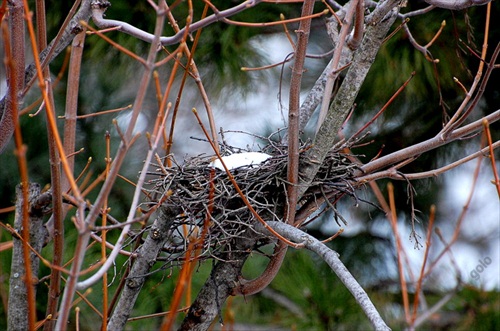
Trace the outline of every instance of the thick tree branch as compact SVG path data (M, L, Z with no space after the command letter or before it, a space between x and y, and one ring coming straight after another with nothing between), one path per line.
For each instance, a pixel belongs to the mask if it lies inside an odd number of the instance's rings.
M397 6L387 16L376 25L371 25L367 27L365 35L361 45L354 54L353 61L339 90L335 98L330 107L329 111L316 136L313 146L307 153L305 157L306 162L304 162L301 168L303 183L299 188L299 197L305 192L322 164L324 159L328 152L332 149L336 142L337 134L354 103L357 95L384 39L392 24L395 20L397 16Z
M397 170L399 169L398 165L382 171L373 173L357 178L357 182L364 183L383 178L389 178L397 180L404 180L402 181L414 180L432 177L437 177L437 176L474 159L478 157L488 155L489 150L491 146L487 146L477 152L471 154L461 159L440 168L423 172L415 173L407 173L403 174ZM492 150L500 147L500 140L491 145ZM403 161L402 164L406 165L408 163Z
M33 250L29 252L30 263L26 263L23 251L23 246L29 245L34 250L39 253L43 246L45 235L46 235L42 217L44 209L48 206L45 204L51 200L38 201L41 191L39 184L30 183L28 187L29 196L27 201L29 213L29 220L23 221L24 213L22 208L26 208L24 202L22 189L19 185L16 189L16 215L14 223L14 229L19 237L14 237L9 292L9 300L7 316L8 318L8 330L29 330L29 305L28 286L32 286L34 292L38 284L39 259ZM23 224L29 224L29 238L20 238L22 235ZM30 272L26 271L25 265L30 266ZM26 275L31 275L32 279L26 279ZM34 309L34 300L31 307Z
M247 280L242 277L239 278L238 282L238 286L235 287L230 295L242 295L247 296L252 295L258 293L264 289L273 281L280 269L286 255L288 249L288 245L280 241L276 245L274 251L266 268L261 275L256 278L249 280Z
M123 330L135 304L137 298L145 282L146 278L154 264L158 255L168 238L170 228L174 218L170 215L165 215L161 214L155 221L144 243L138 252L135 260L131 258L130 262L134 261L120 298L112 315L108 324L108 330Z
M24 15L23 2L19 0L15 1L8 1L9 15L9 35L4 32L5 42L4 48L11 50L5 54L6 57L5 62L8 66L7 77L7 82L15 85L10 87L11 91L7 91L6 95L0 103L0 154L11 138L15 128L15 117L19 116L15 110L20 108L22 101L20 94L23 89L24 85L25 47L25 34ZM13 106L14 102L18 106Z
M187 315L183 321L179 330L193 330L198 331L207 330L220 312L227 298L232 294L240 279L241 270L253 247L256 241L254 232L247 231L248 237L246 238L237 240L230 251L220 257L222 260L216 263L212 270L211 274L198 294L195 301L192 304Z
M318 132L327 115L335 82L339 74L341 55L349 33L356 9L359 0L353 0L348 3L348 7L344 16L342 24L335 47L335 51L332 60L328 69L327 78L324 90L324 93L317 123L316 132Z
M298 36L290 85L289 109L288 124L288 147L287 178L288 182L287 187L287 205L285 221L289 224L294 224L298 198L297 194L299 154L299 122L300 96L301 84L305 60L311 25L311 18L301 20L297 32ZM270 284L277 274L280 269L287 250L287 245L280 241L275 248L274 253L266 268L262 274L258 277L249 281L242 279L234 294L251 295L259 292ZM309 17L313 12L315 0L306 0L303 5L301 17Z

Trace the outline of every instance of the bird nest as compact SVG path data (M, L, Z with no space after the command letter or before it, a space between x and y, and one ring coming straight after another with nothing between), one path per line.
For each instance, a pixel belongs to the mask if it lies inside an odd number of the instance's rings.
M155 203L161 202L160 211L164 219L168 219L169 237L165 250L177 256L182 256L187 250L190 242L197 242L201 249L198 258L207 258L220 256L221 251L229 250L228 245L237 238L246 238L256 233L253 228L258 220L241 197L241 193L258 215L265 221L281 221L287 206L286 184L287 161L286 146L269 145L262 151L273 156L259 165L232 169L231 173L237 188L227 173L211 166L212 157L199 156L186 159L182 164L176 163L172 156L169 156L175 165L169 168L158 165L158 170L152 173L153 177L150 188L150 197L157 196ZM340 150L334 150L328 154L311 186L299 201L298 210L305 209L313 211L325 202L334 209L332 202L345 193L354 195L350 182L356 167ZM301 162L305 162L301 156Z

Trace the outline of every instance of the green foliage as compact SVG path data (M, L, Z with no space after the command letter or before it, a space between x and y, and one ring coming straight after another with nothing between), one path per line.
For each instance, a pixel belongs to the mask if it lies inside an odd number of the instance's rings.
M473 330L477 331L498 330L500 327L500 292L496 291L484 291L466 284L449 302L427 322L423 325L421 329L438 330L455 330L460 331ZM429 306L439 301L442 297L442 293L435 293L427 296Z
M300 309L303 315L297 315L270 298L257 295L240 300L238 307L236 299L233 303L236 318L236 322L247 322L251 320L269 325L300 330L312 329L317 330L338 330L369 329L370 325L359 307L350 293L342 284L325 263L321 261L309 252L305 251L289 251L282 267L279 273L271 285L272 289L284 296Z
M351 330L372 329L367 319L352 296L324 262L320 260L309 252L291 250L288 254L281 270L271 285L278 295L285 296L302 314L296 314L273 299L273 294L265 295L259 294L244 298L235 298L227 308L235 318L235 323L252 323L265 325L269 327L302 330ZM500 326L500 295L498 291L487 292L470 286L465 286L438 312L418 329L425 330L497 330ZM400 290L389 290L385 287L365 288L374 304L393 330L403 330L408 326L404 321L404 310ZM443 293L424 292L428 308L431 307L443 298ZM349 266L349 249L342 249L341 257L356 278L363 278L358 269ZM251 259L252 268L263 270L263 259ZM372 272L370 264L366 263L366 273ZM356 256L361 257L367 254L357 251ZM360 241L354 241L353 245L363 246ZM369 244L359 250L369 250ZM410 302L413 302L413 296L410 292ZM257 276L254 269L252 275ZM383 267L378 263L377 268Z

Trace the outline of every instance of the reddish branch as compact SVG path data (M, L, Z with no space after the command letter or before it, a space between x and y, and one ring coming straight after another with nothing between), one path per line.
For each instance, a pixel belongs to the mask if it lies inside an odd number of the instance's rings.
M61 307L56 325L56 329L64 329L69 316L69 312L76 289L76 285L83 261L85 256L87 244L90 238L90 228L94 225L96 220L100 213L101 208L104 202L107 198L113 186L131 143L133 140L133 132L136 122L141 110L152 75L154 68L154 61L158 50L156 46L162 29L165 15L162 7L157 13L157 20L155 28L155 39L149 50L145 69L139 84L139 89L133 106L132 115L127 129L119 146L109 173L93 206L85 218L84 215L78 215L78 220L84 227L79 229L80 233L76 246L75 255L72 266L70 276L68 279L61 302Z
M24 85L25 45L25 36L24 13L22 1L16 1L8 1L9 15L9 33L4 32L5 42L4 40L4 47L11 47L11 53L16 57L7 57L7 61L11 61L7 74L7 81L11 83L10 90L0 104L0 154L12 136L15 127L13 118L18 116L16 110L21 101L20 93L23 89ZM14 91L14 93L9 92Z
M299 119L300 97L301 83L310 31L311 23L311 18L301 20L297 32L298 38L294 57L295 61L292 70L290 86L289 110L288 123L288 159L287 178L288 182L287 191L287 199L286 224L294 224L298 198L298 189L299 141ZM249 295L260 292L270 284L277 274L280 269L287 250L287 244L280 242L275 247L274 254L271 258L264 272L258 277L252 280L248 281L242 278L239 285L235 287L233 294ZM306 17L312 14L314 7L314 0L306 0L304 3L301 16Z
M355 23L352 35L349 38L347 43L349 47L353 50L357 49L361 42L363 36L364 30L364 0L358 0L356 7L356 12Z

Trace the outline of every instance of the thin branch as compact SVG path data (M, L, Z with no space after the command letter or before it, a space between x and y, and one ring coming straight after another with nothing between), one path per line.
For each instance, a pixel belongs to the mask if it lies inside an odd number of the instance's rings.
M300 97L301 84L307 46L309 38L311 23L311 19L306 19L301 21L299 28L296 32L298 36L295 53L295 59L291 77L289 99L288 132L288 152L287 175L288 184L287 188L288 206L286 216L286 221L289 225L294 223L296 207L298 199L297 193L298 175L299 151L299 119ZM303 5L302 12L303 17L310 15L313 11L314 7L314 0L306 0Z
M76 35L82 31L82 27L81 22L86 22L91 18L90 4L91 0L76 0L73 5L60 28L59 32L46 48L39 54L39 59L42 69L46 68L50 62L68 46ZM25 95L37 78L36 76L37 70L35 61L26 68L25 75L25 87L22 94ZM80 8L77 10L80 5Z
M415 329L417 328L423 323L434 315L447 303L454 297L458 290L456 287L453 291L447 294L443 297L430 309L426 311L417 318L413 324L413 326Z
M417 10L402 14L403 13L398 14L398 18L401 18L403 21L410 17L419 16L427 13L431 11L436 7L432 5L427 6L427 7Z
M318 132L326 117L329 107L333 90L334 84L340 72L339 68L342 51L347 39L347 36L350 30L354 15L358 6L357 4L359 0L354 0L349 2L349 6L343 20L336 44L335 51L331 63L329 64L326 83L325 85L323 98L319 114L318 122L316 128L316 133ZM351 48L352 51L355 48Z
M424 46L420 45L415 39L412 34L408 26L408 24L404 24L403 27L407 35L410 42L413 46L416 49L422 53L429 62L435 63L439 63L439 59L434 59L428 49L437 39L442 32L445 26L446 26L446 22L447 21L443 20L440 26L440 27L432 39Z
M438 254L425 273L423 277L425 277L432 272L434 268L439 262L443 256L444 256L459 237L460 231L464 220L468 210L476 189L482 162L482 157L478 157L476 165L474 172L472 176L472 183L470 191L468 196L463 206L460 214L458 217L453 235L450 241L442 250L440 254Z
M500 43L497 43L496 49L493 53L489 64L488 65L486 74L480 86L480 89L471 103L469 104L470 99L475 92L481 80L485 63L488 46L489 27L491 12L491 4L488 4L485 22L485 32L479 65L471 87L467 92L465 97L461 104L453 116L441 131L442 135L445 137L454 129L463 123L475 107L484 90L485 84L489 81L489 77L493 69L493 66L500 53Z
M383 320L365 291L352 275L339 258L339 254L315 238L298 229L291 225L280 222L270 221L268 223L274 230L296 242L304 242L305 248L314 252L320 256L331 268L354 297L357 302L372 324L375 330L391 330ZM256 229L265 233L269 233L265 228L259 225Z
M414 157L447 144L455 140L460 139L480 131L483 127L483 120L486 120L490 123L500 120L500 109L499 109L481 119L453 131L444 139L439 135L417 144L413 145L377 159L366 164L360 167L361 173L369 174L406 159Z
M86 247L90 237L90 233L89 229L93 226L100 212L100 210L114 183L129 147L132 140L132 136L135 125L142 108L143 102L145 98L148 85L149 85L154 67L154 61L157 51L156 42L151 45L147 59L147 64L139 84L139 89L137 93L128 127L124 137L126 140L121 142L116 153L113 164L97 198L94 205L90 210L85 220L84 224L85 228L81 229L80 235L77 241L75 253L75 258L72 265L71 274L66 285L61 303L61 307L56 325L56 329L64 329L69 316L69 308L76 289L76 285L86 251ZM155 28L155 39L159 42L159 36L163 27L164 16L161 12L157 12L157 22ZM77 216L83 221L83 215Z
M427 259L428 259L431 245L431 237L434 224L435 216L435 209L436 211L435 205L432 205L430 211L429 221L426 240L426 244L425 248L424 257L421 268L420 274L416 288L415 293L412 316L410 325L413 326L417 317L418 306L419 302L419 296L422 288L422 284L424 279L424 272L426 267Z
M495 148L495 146L494 145L500 142L495 142L497 143L493 144L492 141L489 123L485 120L483 123L485 129L485 133L488 145L489 153L490 153L489 157L490 159L493 172L494 179L494 184L497 189L497 193L500 199L500 180L498 172L496 166L495 156L493 152Z
M397 213L395 204L394 193L394 186L390 181L387 186L387 189L389 197L389 207L390 209L386 216L389 220L395 239L397 258L397 262L402 295L404 311L405 313L406 322L410 324L410 310L408 293L405 272L404 273L403 258L404 251L402 245L400 233L398 229L397 220Z
M9 27L3 26L4 46L10 53L5 54L6 65L9 69L7 72L7 81L10 85L9 89L4 99L0 104L0 154L10 140L15 129L15 119L18 115L17 111L20 107L21 100L20 93L24 86L25 41L25 37L24 12L21 0L8 2L9 18ZM16 57L14 62L12 55Z
M379 179L385 178L389 178L399 180L413 180L426 178L435 177L476 158L484 156L490 151L490 156L495 155L492 154L492 150L500 147L500 141L491 144L491 146L486 147L476 152L447 165L436 169L423 172L406 174L402 175L401 173L397 171L398 167L392 167L389 169L383 171L377 172L357 178L357 182L364 183Z
M263 0L247 0L240 4L226 10L213 14L190 25L188 30L187 27L181 29L172 36L168 37L160 37L157 43L164 46L176 44L182 41L184 36L187 32L191 33L223 19L234 15L245 10L253 7L260 3ZM104 19L104 13L107 7L101 6L93 6L92 11L92 18L94 23L101 29L103 29L119 27L119 31L123 32L144 41L151 43L154 41L154 35L139 29L128 23L116 20Z
M474 6L478 6L487 4L491 2L493 0L423 0L429 4L439 8L447 9L452 10L460 10L468 8Z
M91 277L77 284L77 289L81 290L85 289L99 281L115 261L122 248L124 242L128 235L128 233L135 217L136 212L140 197L142 193L142 188L144 184L149 166L154 155L163 131L165 122L168 116L171 104L169 104L165 114L162 109L158 115L154 131L152 137L153 142L145 159L143 167L138 180L125 226L124 226L120 235L116 242L112 251L101 268Z
M370 121L369 121L355 133L352 135L350 139L355 138L377 119L387 108L394 100L404 89L409 83L411 79L415 76L416 72L412 72L411 76L407 79L404 83L391 97L377 113L373 117Z

